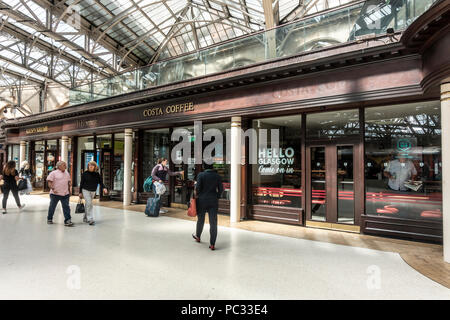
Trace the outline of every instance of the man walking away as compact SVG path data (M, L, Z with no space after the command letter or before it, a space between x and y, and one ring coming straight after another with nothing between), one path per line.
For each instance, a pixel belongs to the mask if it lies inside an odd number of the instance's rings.
M197 207L197 219L196 233L191 236L199 243L204 224L206 212L208 212L210 227L210 249L215 251L215 244L217 236L217 224L218 200L223 192L222 180L219 174L214 170L212 165L204 164L205 171L199 174L197 178L196 191L198 196Z
M59 161L56 165L56 170L52 171L47 178L50 190L50 203L48 213L47 224L53 224L53 218L54 212L58 203L60 201L62 206L64 217L64 225L68 227L72 227L73 223L71 222L70 209L69 201L71 192L71 181L70 174L66 170L67 166L64 161Z

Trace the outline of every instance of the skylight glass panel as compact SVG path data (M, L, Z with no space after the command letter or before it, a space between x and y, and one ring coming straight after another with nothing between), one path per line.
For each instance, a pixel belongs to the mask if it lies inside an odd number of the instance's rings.
M299 1L285 0L279 0L279 12L280 20L281 20L287 16L290 13L298 6L299 6Z
M11 60L15 60L18 56L18 55L10 51L4 50L0 50L0 55Z
M171 27L175 22L175 18L172 17L172 18L167 19L167 20L159 25L160 28L163 29L161 28Z
M158 4L160 5L149 7L151 8L147 8L146 12L148 13L152 20L156 25L160 24L171 15L169 11L167 9L163 4Z
M219 11L223 11L223 7L220 5L212 1L209 1L210 6L214 9Z

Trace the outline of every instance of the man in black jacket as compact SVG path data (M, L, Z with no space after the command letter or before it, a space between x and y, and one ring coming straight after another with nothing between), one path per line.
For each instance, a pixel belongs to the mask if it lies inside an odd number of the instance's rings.
M209 248L214 251L215 247L215 244L217 236L217 224L218 200L223 192L222 180L219 174L213 169L212 165L204 164L205 171L198 175L195 189L198 197L197 204L197 216L198 218L196 230L196 234L191 235L199 243L204 224L206 212L208 212L210 227L210 244Z

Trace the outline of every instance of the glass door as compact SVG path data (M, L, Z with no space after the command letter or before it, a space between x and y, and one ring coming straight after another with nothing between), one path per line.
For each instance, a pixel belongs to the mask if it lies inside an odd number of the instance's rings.
M307 146L307 204L306 208L307 220L311 221L344 224L355 224L355 182L354 178L355 148L354 144L342 145L329 141L321 145Z
M337 222L340 223L354 224L355 211L354 172L353 166L354 158L354 147L350 145L348 146L337 146L337 191L338 195L337 208Z
M318 221L326 221L326 212L327 188L326 177L327 169L325 160L326 160L325 150L325 146L315 146L310 148L311 162L310 160L311 176L310 180L311 188L311 198L310 202L311 206L311 219Z

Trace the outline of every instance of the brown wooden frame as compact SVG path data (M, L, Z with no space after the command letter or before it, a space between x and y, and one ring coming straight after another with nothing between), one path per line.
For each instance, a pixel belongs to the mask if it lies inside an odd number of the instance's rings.
M326 187L326 218L325 222L329 223L338 224L338 201L337 170L337 147L342 146L353 146L353 152L354 202L354 225L358 226L360 222L361 210L361 190L364 191L364 174L361 172L359 163L364 161L364 157L361 153L361 147L360 137L334 140L311 140L306 143L305 158L306 165L305 169L306 173L306 181L304 190L305 206L305 212L306 220L313 221L311 215L311 201L312 197L311 193L312 189L311 184L311 147L325 147Z

